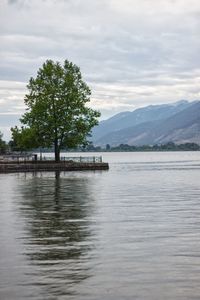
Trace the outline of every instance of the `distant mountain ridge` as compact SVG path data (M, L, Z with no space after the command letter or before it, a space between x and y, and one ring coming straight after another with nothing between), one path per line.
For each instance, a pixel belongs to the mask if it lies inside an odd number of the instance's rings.
M132 112L122 112L105 121L100 122L99 126L94 129L93 134L93 141L95 145L105 146L107 144L114 146L116 146L122 143L133 145L156 144L165 143L170 141L178 143L187 142L191 142L200 143L200 138L199 134L200 130L200 102L198 101L189 102L185 100L182 100L172 104L152 105L142 108L137 109Z

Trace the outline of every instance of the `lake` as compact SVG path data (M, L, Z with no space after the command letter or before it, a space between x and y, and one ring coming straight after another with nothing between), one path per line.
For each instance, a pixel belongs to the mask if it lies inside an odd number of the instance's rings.
M110 165L110 171L63 172L59 174L52 173L42 173L0 174L0 300L23 300L27 299L40 300L74 299L83 300L114 300L128 299L155 300L176 299L185 300L199 299L200 295L200 152L162 152L157 153L102 153L103 157Z

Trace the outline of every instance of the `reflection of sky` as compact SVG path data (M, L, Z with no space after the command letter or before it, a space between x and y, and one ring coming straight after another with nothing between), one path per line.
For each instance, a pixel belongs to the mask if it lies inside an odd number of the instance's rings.
M36 71L47 58L62 61L67 58L80 66L85 79L93 91L91 106L100 109L104 118L123 110L132 110L137 107L152 104L176 101L182 99L194 100L199 98L200 70L199 56L200 44L199 40L200 20L199 16L200 4L198 0L185 1L181 0L157 0L153 1L139 0L117 0L87 1L70 0L66 1L14 0L1 0L0 5L1 16L0 21L1 45L0 76L0 113L9 113L7 127L11 126L13 113L20 115L24 110L23 100L26 84L31 76L35 76ZM4 125L0 123L0 128Z
M200 152L190 152L172 153L167 152L151 153L104 153L104 160L111 164L108 172L65 172L56 180L53 173L1 174L0 179L0 242L0 291L1 299L9 299L22 300L26 299L43 300L68 299L72 300L131 299L153 300L158 299L198 299L200 292L200 270L199 259L200 237L200 224L199 220L200 204L199 200L200 188L199 182L200 178Z

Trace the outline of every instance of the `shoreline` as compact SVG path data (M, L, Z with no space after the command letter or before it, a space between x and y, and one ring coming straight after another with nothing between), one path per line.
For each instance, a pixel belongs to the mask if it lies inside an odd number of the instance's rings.
M7 173L29 172L42 172L63 171L76 171L105 170L109 170L109 165L108 163L100 162L102 163L97 162L93 163L69 162L53 162L55 161L47 162L42 162L36 161L38 162L1 162L0 165L0 174Z

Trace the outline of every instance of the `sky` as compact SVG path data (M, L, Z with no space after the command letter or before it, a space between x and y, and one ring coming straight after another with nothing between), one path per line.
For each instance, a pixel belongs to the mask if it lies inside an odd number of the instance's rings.
M142 106L174 102L184 99L191 101L200 99L200 0L194 0L39 0L0 0L0 131L4 133L4 139L10 139L9 127L19 124L19 118L25 112L24 97L27 91L26 86L31 76L35 77L39 68L48 58L62 63L66 58L80 67L84 79L90 87L92 91L90 106L101 111L101 119L105 119L121 111L131 111Z

